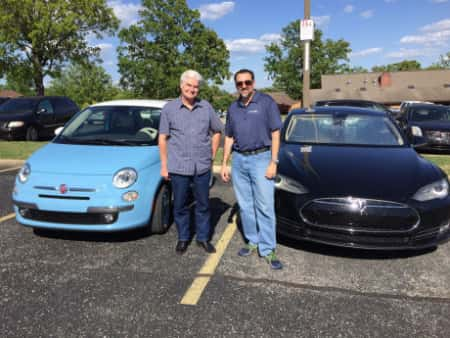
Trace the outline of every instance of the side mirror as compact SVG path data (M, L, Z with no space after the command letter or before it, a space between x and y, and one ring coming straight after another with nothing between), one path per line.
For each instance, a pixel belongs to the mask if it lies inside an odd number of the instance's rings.
M55 136L58 136L64 128L63 126L56 128L54 131Z
M46 114L47 113L47 109L46 108L42 108L40 109L35 113L38 115L42 114Z

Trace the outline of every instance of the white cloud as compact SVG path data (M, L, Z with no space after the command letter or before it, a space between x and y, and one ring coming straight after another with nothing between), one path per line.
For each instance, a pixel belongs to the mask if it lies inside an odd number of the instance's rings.
M137 4L129 3L125 3L125 0L113 0L108 2L109 7L113 8L114 13L121 22L121 27L127 27L131 25L136 23L139 19L139 12L142 8L142 6Z
M201 19L212 20L216 20L220 18L233 11L235 4L235 2L231 1L224 1L226 2L219 3L215 3L203 5L201 5L199 9L201 17Z
M361 18L362 17L366 19L367 19L371 18L374 14L374 11L372 10L367 10L360 13Z
M427 32L421 35L413 35L405 36L401 38L400 42L404 44L418 44L428 46L432 45L445 46L450 40L450 29L448 30L433 32Z
M444 3L448 2L448 0L431 0L432 3L437 3L435 4Z
M445 30L449 30L450 28L450 19L445 19L440 21L432 23L433 24L426 25L420 28L421 31L426 32L440 31Z
M352 13L354 10L354 6L352 5L346 5L344 8L344 12L347 13Z
M370 48L356 52L351 52L349 55L349 57L363 57L368 55L375 54L379 53L383 51L383 48L377 47L373 47L375 48Z
M314 21L315 27L323 28L327 26L329 23L331 19L329 15L325 15L327 16L313 16L312 19Z
M398 51L389 53L385 56L392 58L405 59L418 57L423 56L428 56L432 55L432 51L431 50L419 49L403 49L403 48Z
M104 61L109 60L107 59L115 58L115 51L114 46L110 43L99 43L94 46L100 48L100 55Z
M271 33L273 34L265 34L257 39L251 38L246 38L231 40L227 40L225 41L227 48L230 52L247 53L257 53L265 51L265 46L270 44L270 43L279 41L282 37L278 34Z

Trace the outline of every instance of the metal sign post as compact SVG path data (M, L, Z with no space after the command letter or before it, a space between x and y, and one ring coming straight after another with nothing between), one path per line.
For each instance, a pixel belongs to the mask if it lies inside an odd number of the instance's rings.
M310 108L312 103L311 104L310 91L310 44L314 37L314 25L313 20L310 19L310 0L304 0L304 20L301 20L300 25L300 40L304 42L304 53L303 76L303 82L302 105L303 108Z

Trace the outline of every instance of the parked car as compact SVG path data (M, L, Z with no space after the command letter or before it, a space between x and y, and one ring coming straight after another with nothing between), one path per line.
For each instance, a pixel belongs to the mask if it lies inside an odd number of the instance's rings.
M10 97L0 97L0 105L1 105L10 99L8 98Z
M295 110L287 117L283 128L275 195L278 232L290 238L346 247L384 250L399 249L414 249L437 246L449 239L450 208L449 185L446 175L440 168L418 155L405 138L394 121L386 113L350 107L316 107L313 111Z
M446 152L450 151L450 106L421 103L416 103L408 106L398 118L399 124L411 142L416 144L416 149L419 151L440 152L444 151Z
M371 109L379 111L388 112L386 113L392 114L392 112L389 108L382 104L377 102L367 100L353 99L334 99L332 100L326 100L318 101L313 105L318 107L323 106L342 106L357 107Z
M55 96L39 96L35 97L26 97L12 98L0 106L0 137L11 140L16 139L24 139L34 141L45 138L52 138L54 135L54 130L59 127L64 125L73 115L79 111L78 107L69 97Z
M415 104L433 104L432 102L424 101L410 100L408 101L402 101L399 108L399 112L402 113L406 110L408 106Z
M160 111L167 101L145 100L120 100L96 104L78 113L52 141L31 155L17 175L12 196L17 222L29 227L85 231L102 231L109 232L143 227L153 233L163 233L170 225L171 193L170 185L163 181L160 175L160 160L157 142Z

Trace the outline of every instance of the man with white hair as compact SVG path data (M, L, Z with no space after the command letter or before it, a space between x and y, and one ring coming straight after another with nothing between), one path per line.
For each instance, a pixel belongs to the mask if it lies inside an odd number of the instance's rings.
M223 129L223 125L209 102L197 98L202 80L201 74L193 70L187 70L180 76L180 85L181 93L180 97L166 104L161 113L159 132L159 143L161 163L161 176L166 180L171 180L174 197L174 218L178 232L178 242L176 246L176 252L181 255L186 251L191 237L189 221L190 215L188 202L189 188L193 185L195 203L196 243L208 253L214 253L216 250L210 242L211 232L209 204L209 183L211 176L211 166L220 142L220 135Z

